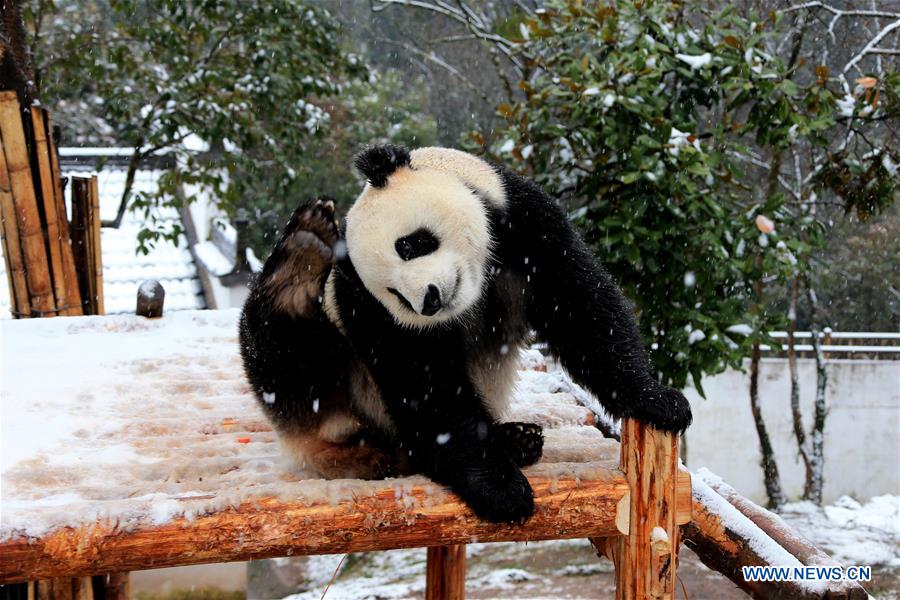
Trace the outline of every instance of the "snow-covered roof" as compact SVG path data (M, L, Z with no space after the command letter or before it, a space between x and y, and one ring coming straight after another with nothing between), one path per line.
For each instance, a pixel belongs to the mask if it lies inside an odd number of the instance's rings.
M104 307L107 314L135 312L137 287L146 279L158 279L166 290L165 310L201 309L207 307L197 270L184 235L180 235L176 245L162 240L148 255L136 254L137 236L142 226L142 215L126 211L119 229L101 228L101 245L103 268ZM122 167L107 166L97 174L102 219L114 219L124 187L127 171ZM138 170L132 187L134 192L154 191L160 172L151 170ZM4 261L0 261L0 318L9 318L10 301ZM164 206L156 214L164 226L180 220L178 209ZM88 176L96 171L68 166L63 162L63 176ZM60 153L65 157L68 149L63 148ZM72 188L70 184L66 189L68 194Z
M181 311L151 320L131 315L6 321L0 346L2 380L0 438L0 541L16 535L40 536L64 525L81 525L109 517L122 530L161 523L180 515L194 516L262 497L294 502L335 502L366 496L393 485L401 496L405 485L432 486L436 500L444 492L421 477L376 482L310 480L310 474L285 466L273 432L248 388L241 369L237 340L238 309L218 311ZM610 478L618 465L618 442L604 438L591 424L592 416L568 391L570 384L562 372L523 371L508 419L540 422L545 428L545 449L543 461L527 471L532 475L588 481ZM529 366L543 368L535 352L530 350ZM53 365L53 377L47 377L47 365Z

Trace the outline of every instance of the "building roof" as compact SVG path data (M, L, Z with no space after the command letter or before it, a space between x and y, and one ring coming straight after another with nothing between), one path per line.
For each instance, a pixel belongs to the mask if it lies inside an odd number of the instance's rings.
M137 252L137 237L144 221L144 215L126 211L119 229L105 228L101 229L101 244L103 268L104 305L107 314L128 313L135 311L137 288L145 279L157 279L166 291L165 310L203 309L207 307L197 269L185 236L180 234L176 244L161 240L146 256ZM86 164L71 164L67 159L68 149L61 149L63 177L97 175L100 198L101 219L114 219L124 187L127 171L121 166L108 164L98 173ZM133 192L153 192L162 171L139 170L135 176ZM4 261L0 261L0 318L10 318L10 301ZM162 207L154 214L162 228L181 220L178 210L173 207ZM66 187L68 204L71 185Z

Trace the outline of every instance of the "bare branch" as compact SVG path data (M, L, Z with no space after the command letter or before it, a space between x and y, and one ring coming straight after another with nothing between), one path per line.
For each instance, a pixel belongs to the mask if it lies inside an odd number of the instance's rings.
M486 104L491 105L492 101L484 94L483 90L470 81L461 71L432 52L426 52L410 44L384 38L379 38L378 41L383 43L395 45L401 47L408 52L420 57L424 60L432 63L442 68L462 82L467 87L472 91L481 97Z
M465 26L477 38L491 43L521 72L524 67L514 54L515 44L509 40L490 31L490 24L480 15L465 4L460 3L460 7L455 7L439 0L428 2L421 0L371 0L371 9L375 12L379 12L391 5L397 5L426 10L443 15Z
M820 8L832 13L838 17L851 16L874 17L885 17L897 19L900 18L900 12L896 12L873 10L846 10L837 8L819 1L812 1L789 7L778 12L784 13Z
M900 28L900 14L898 14L895 21L886 26L855 56L846 64L842 73L846 73L868 54L870 53L872 49L877 47L878 43L883 39L891 32L899 28Z

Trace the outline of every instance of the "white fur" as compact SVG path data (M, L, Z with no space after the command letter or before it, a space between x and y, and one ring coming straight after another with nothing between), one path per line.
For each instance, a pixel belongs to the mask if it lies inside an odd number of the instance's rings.
M349 255L364 285L391 313L398 323L415 328L426 328L464 316L480 299L484 285L484 267L490 255L490 228L485 208L478 196L455 172L433 168L421 162L419 168L402 167L389 176L387 184L379 189L368 184L347 215L346 239ZM440 241L439 249L432 253L406 262L395 251L395 241L421 228L429 229ZM436 285L444 305L434 316L423 316L421 312L428 285ZM387 288L395 288L413 305L415 312L408 310ZM417 156L438 156L426 153Z
M498 209L506 206L506 196L501 178L489 163L471 154L454 149L437 147L426 147L413 150L410 154L412 168L418 170L432 169L453 175L480 194Z

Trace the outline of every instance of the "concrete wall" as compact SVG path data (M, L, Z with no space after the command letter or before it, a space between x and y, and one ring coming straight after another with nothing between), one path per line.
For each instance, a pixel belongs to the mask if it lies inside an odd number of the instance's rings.
M885 493L900 494L900 361L840 360L829 360L827 398L829 411L825 431L825 472L824 501L830 502L845 494L861 499ZM749 405L749 373L729 371L702 381L707 398L703 399L692 389L685 392L693 406L694 422L687 435L688 467L693 470L704 466L721 476L739 491L755 501L764 503L766 498L760 461L759 444ZM797 453L790 412L790 382L787 360L762 359L760 371L760 397L763 413L775 451L784 489L790 499L798 499L802 493L804 478L803 464ZM799 359L799 369L801 405L808 431L812 421L816 374L814 359Z

